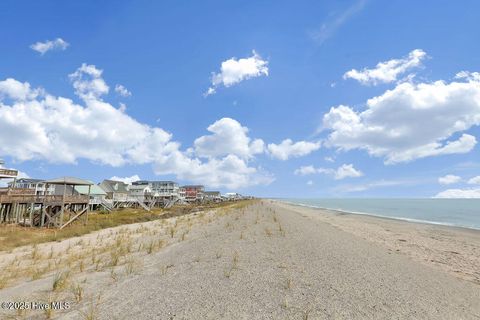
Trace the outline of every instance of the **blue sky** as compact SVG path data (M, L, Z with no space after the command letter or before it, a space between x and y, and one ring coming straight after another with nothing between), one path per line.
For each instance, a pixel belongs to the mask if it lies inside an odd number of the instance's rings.
M169 1L4 1L0 4L1 56L0 63L0 157L30 177L49 178L66 175L82 177L98 182L105 178L138 176L143 179L173 179L183 183L205 183L210 189L231 190L262 196L291 197L399 197L480 196L480 153L477 142L480 137L480 95L478 14L480 5L477 1L450 2L444 1L354 1L201 1L191 2ZM122 85L127 91L117 92L116 85ZM210 87L216 92L205 94Z

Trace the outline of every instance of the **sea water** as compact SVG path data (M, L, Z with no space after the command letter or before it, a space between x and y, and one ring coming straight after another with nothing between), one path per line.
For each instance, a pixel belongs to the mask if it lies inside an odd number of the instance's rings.
M331 209L356 214L364 214L382 217L425 223L446 225L476 229L480 229L480 199L355 199L351 198L349 199L280 199L286 202L299 205L317 208Z

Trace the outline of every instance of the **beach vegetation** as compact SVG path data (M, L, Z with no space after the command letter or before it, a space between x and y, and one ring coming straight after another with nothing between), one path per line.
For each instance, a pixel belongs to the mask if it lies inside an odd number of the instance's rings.
M63 271L65 272L58 272L54 274L52 287L52 291L54 291L54 292L63 290L68 283L68 281L70 274L68 271Z

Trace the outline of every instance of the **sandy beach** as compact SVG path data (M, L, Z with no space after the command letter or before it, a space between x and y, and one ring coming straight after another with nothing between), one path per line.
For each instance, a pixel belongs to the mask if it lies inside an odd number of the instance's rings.
M76 238L26 247L0 253L0 266L5 273L18 270L18 276L9 280L0 291L0 301L68 301L68 310L40 311L1 310L3 317L34 319L56 318L61 319L480 319L480 231L413 223L313 209L265 200L242 205L193 213L179 217L106 229ZM49 265L59 266L54 272L36 279L34 270Z

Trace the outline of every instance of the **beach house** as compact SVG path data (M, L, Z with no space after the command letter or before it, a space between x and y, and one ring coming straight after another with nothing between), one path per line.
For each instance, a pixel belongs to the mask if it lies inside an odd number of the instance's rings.
M37 179L25 178L21 178L16 180L15 180L8 183L8 187L11 188L16 188L29 189L34 190L34 194L39 195L50 195L54 194L55 188L56 187L52 185L46 186L45 180Z
M177 182L171 181L155 181L139 180L141 181L136 181L132 183L132 187L135 186L141 186L141 185L149 187L153 196L163 199L174 199L179 197L179 187Z
M149 185L150 184L138 184L132 183L132 184L129 188L129 197L137 200L143 202L149 201L153 196L152 190Z
M232 192L230 193L224 193L226 194L222 196L227 200L234 201L243 199L243 196L241 194Z
M125 205L125 204L129 202L129 186L125 183L121 181L109 180L103 180L99 185L106 193L106 199L112 201L114 207L121 207Z
M214 202L218 202L222 201L221 195L219 191L205 191L204 194L204 201Z
M181 188L183 188L182 192L184 195L184 200L188 202L198 202L203 200L204 194L204 189L205 189L203 185L186 185Z
M92 184L89 189L89 186L80 185L74 187L76 193L80 195L89 195L89 204L91 210L98 210L103 209L109 211L111 211L113 207L113 202L106 199L107 193L98 185Z
M86 222L89 209L89 195L80 195L75 190L75 186L86 186L90 189L92 182L72 177L62 177L56 179L44 180L45 190L49 190L53 187L53 194L38 194L36 189L27 184L23 184L26 188L19 188L14 183L8 188L3 188L0 192L0 223L12 223L21 224L25 226L52 227L56 227L63 228L83 216ZM55 192L62 189L62 193L55 194ZM4 177L1 169L0 176Z

